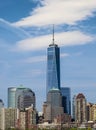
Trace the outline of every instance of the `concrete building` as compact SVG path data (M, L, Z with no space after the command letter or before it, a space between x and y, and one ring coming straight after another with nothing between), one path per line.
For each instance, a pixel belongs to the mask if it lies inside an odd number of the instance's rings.
M57 117L57 115L60 115L64 113L63 111L62 102L62 97L61 93L59 89L54 88L50 90L47 95L47 101L48 102L44 103L43 107L44 105L43 111L44 109L44 119L49 122L53 122L55 117Z
M26 125L27 119L27 112L24 110L23 110L19 112L19 117L18 121L17 128L24 130L28 129L27 128L27 123Z
M26 108L25 110L20 110L19 113L18 125L17 126L18 128L23 130L30 129L32 129L35 125L36 127L36 110L32 108L34 107L28 107L30 108Z
M4 114L5 116L4 112L4 108L0 108L0 128L1 130L5 130L5 124L4 123L5 118Z
M58 124L64 124L72 122L71 121L71 115L70 115L66 113L65 113L61 115L58 115L55 119L55 123Z
M93 103L87 103L86 110L86 115L87 121L93 121L93 111L92 113L93 107Z
M93 121L96 121L96 105L95 103L92 107L92 113Z
M30 129L34 127L35 125L36 127L36 115L37 113L35 109L33 109L32 105L31 107L24 109L26 110L21 110L13 108L0 108L0 129L3 130L11 128L19 128L23 130L28 129Z
M76 116L74 117L76 117L76 121L80 123L85 122L86 122L86 101L85 96L81 93L79 93L76 97L76 109L75 107L76 112Z
M17 117L18 110L13 108L1 108L0 111L0 129L4 130L10 128L15 128L16 127Z

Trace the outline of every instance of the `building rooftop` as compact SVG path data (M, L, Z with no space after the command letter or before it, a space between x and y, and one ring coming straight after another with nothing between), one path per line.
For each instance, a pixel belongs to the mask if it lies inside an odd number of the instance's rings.
M83 98L85 98L85 96L81 93L79 93L76 98L78 99Z

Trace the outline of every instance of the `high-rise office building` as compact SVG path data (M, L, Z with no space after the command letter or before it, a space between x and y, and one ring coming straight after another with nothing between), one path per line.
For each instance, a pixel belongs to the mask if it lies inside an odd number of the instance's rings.
M96 104L95 107L95 113L94 115L93 109L94 111L93 107L94 109L94 104L92 103L87 103L86 110L86 115L87 121L93 121L93 116L95 115L95 121L96 119Z
M21 84L18 88L12 87L8 88L8 107L11 108L16 108L23 109L28 107L32 105L34 109L35 107L35 101L36 103L35 98L35 94L31 89L23 87Z
M54 27L53 29L53 43L49 45L48 49L47 50L47 93L48 93L50 89L55 88L60 89L60 50L58 46L58 44L57 46L54 42Z
M46 88L47 86L46 90L47 100L45 104L44 105L44 114L45 112L44 116L45 120L52 122L54 118L58 115L59 115L63 114L62 101L62 96L60 90L60 50L58 46L58 44L57 46L54 42L54 25L53 27L53 37L52 44L50 44L47 50L47 84Z
M30 107L31 105L34 109L35 107L35 94L31 89L27 88L23 90L20 94L17 99L17 108L21 109L19 110L25 110L23 109Z
M62 98L62 105L64 109L64 113L66 113L70 115L71 115L71 99L70 92L70 88L66 87L62 88L64 87L61 88Z
M8 108L15 108L16 107L15 104L16 92L16 88L15 87L11 87L9 88L8 89Z
M21 86L17 87L16 92L16 99L15 97L16 108L18 108L18 98L22 93L25 89L26 91L26 89L23 85L19 85Z
M86 122L86 100L85 96L81 93L79 93L76 97L76 106L75 111L76 109L76 115L75 118L76 116L76 121L79 123Z
M59 89L54 88L50 90L47 95L47 101L48 102L44 103L45 108L44 106L44 117L46 121L53 122L54 118L56 118L58 116L62 115L63 113L62 101L62 97L61 93Z

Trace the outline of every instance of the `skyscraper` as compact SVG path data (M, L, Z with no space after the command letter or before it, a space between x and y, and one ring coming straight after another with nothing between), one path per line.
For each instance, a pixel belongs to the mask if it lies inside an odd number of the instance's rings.
M15 105L16 92L16 88L15 87L12 87L8 88L8 107L13 108L17 107Z
M43 105L45 105L45 110L44 117L46 121L53 122L54 118L58 117L56 116L61 116L63 113L62 101L62 97L61 93L59 89L54 88L50 90L47 95L47 102Z
M17 107L21 110L25 110L23 109L30 107L31 105L34 109L35 107L35 94L31 89L27 88L25 89L24 89L18 97L17 102Z
M35 98L35 94L30 88L26 88L21 85L17 88L13 87L8 88L8 107L11 108L19 108L20 110L24 110L22 109L26 108L30 106L33 106L34 109L36 104L34 103L36 103Z
M70 88L66 87L62 87L61 89L62 97L62 105L64 109L64 113L66 113L70 115L71 115L71 101L70 92Z
M54 26L53 28L53 43L49 45L48 49L47 50L47 93L48 93L50 89L55 88L60 89L60 50L58 46L58 44L57 46L54 42Z
M76 117L76 121L80 123L87 121L86 120L86 100L85 96L81 93L79 93L76 97L76 109L75 107L76 112L76 116L74 117Z
M26 88L22 85L21 84L18 88L17 86L16 93L16 99L15 97L16 108L18 108L18 98Z

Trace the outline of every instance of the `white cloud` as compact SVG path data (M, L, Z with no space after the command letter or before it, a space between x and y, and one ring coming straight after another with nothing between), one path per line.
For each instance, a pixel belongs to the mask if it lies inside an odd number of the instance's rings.
M61 58L65 57L69 57L71 55L67 53L61 53L60 56Z
M94 38L85 34L80 32L81 31L71 31L73 32L68 32L56 33L55 36L56 41L54 42L60 46L66 46L81 45L86 44L93 41L94 39ZM20 50L25 51L38 50L43 49L48 47L48 45L52 43L52 39L51 41L52 36L50 35L46 35L44 36L39 36L34 38L30 38L28 39L22 40L18 42L17 43L13 50L22 51Z
M51 24L74 24L78 21L85 19L89 16L92 16L94 11L96 11L96 0L41 0L41 2L43 5L41 8L40 6L34 9L35 10L30 13L30 16L23 18L19 21L15 23L13 23L13 25L20 26L43 26Z

